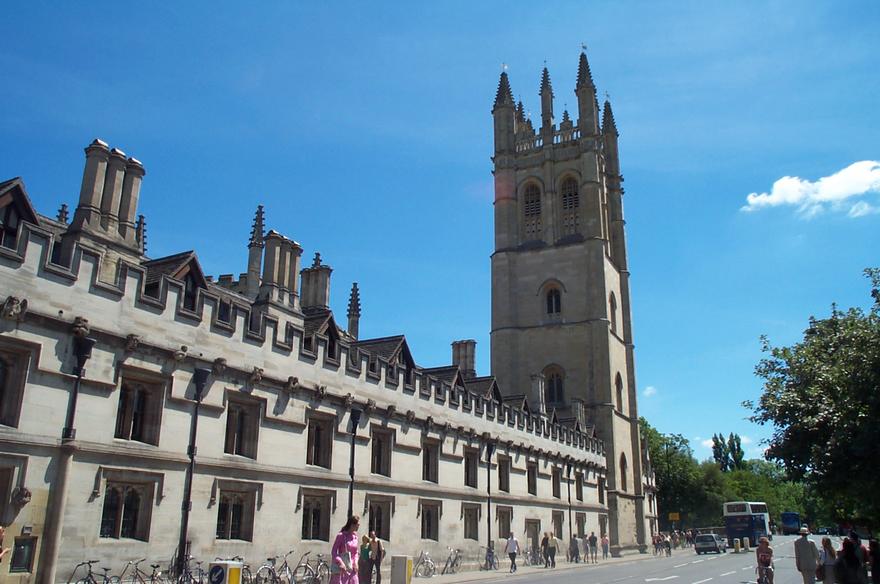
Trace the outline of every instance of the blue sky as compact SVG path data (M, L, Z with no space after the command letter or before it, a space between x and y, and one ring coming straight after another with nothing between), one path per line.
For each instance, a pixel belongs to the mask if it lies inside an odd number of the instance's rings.
M600 96L610 93L619 130L631 272L640 410L659 430L687 435L701 458L710 452L699 443L719 430L747 435L752 456L769 430L751 426L739 402L759 395L760 383L753 375L763 333L778 345L797 341L810 315L826 315L833 300L844 306L869 304L862 268L879 265L880 201L880 113L880 2L609 2L249 3L213 2L126 6L115 3L5 3L0 12L7 25L0 57L0 179L22 175L38 210L51 215L61 202L76 206L85 144L97 136L143 161L147 171L140 206L148 221L148 253L155 257L195 247L208 274L235 273L245 270L246 242L256 204L266 205L268 226L302 242L306 261L318 250L333 268L332 305L342 316L351 282L359 281L363 300L362 337L405 333L420 365L448 364L452 339L476 338L479 373L489 371L489 255L492 250L491 109L501 62L507 63L513 90L538 117L540 69L548 62L558 110L573 109L578 47L585 42Z

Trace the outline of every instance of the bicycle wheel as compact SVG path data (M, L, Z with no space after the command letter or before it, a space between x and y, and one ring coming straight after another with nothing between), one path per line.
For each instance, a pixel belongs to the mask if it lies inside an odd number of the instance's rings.
M451 568L451 573L454 574L458 573L461 567L461 556L457 555L453 560Z
M242 567L241 576L242 584L253 584L253 576L250 570L249 566L245 565Z
M329 566L325 562L321 561L318 565L315 572L315 582L322 584L328 584L330 577L330 573Z
M314 570L309 566L305 564L296 566L292 573L292 584L311 584L315 576Z
M254 581L255 584L278 584L278 579L276 573L268 566L262 566L257 572Z

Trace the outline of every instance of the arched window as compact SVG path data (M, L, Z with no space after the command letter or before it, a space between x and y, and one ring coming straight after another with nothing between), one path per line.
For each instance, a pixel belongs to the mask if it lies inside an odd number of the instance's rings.
M541 201L541 195L540 188L534 183L530 183L525 188L523 202L524 228L525 240L536 240L542 238Z
M622 379L619 373L618 373L615 380L616 398L616 407L619 412L623 413L624 409L623 398L623 386Z
M561 314L561 294L558 288L553 287L548 290L546 294L546 311L547 315L557 315Z
M622 453L620 459L620 490L625 492L627 489L627 479L628 467L626 457L624 453Z
M548 405L560 405L564 404L564 373L558 366L552 366L545 369L544 373L545 379L545 403Z
M610 326L612 333L617 333L617 303L616 298L614 292L611 292L609 299L609 314Z
M578 185L575 178L569 177L563 181L560 188L561 202L562 235L569 235L579 233L579 198Z

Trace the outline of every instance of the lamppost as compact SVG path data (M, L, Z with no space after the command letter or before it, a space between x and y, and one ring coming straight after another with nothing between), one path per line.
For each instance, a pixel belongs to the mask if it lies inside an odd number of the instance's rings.
M493 544L491 534L491 465L491 457L495 450L495 446L493 442L487 440L486 447L487 473L487 548L492 548Z
M76 363L73 372L76 376L71 396L69 400L66 415L65 425L62 431L62 442L69 442L75 440L76 431L74 427L77 401L82 379L85 373L84 366L91 356L92 350L96 343L96 339L83 336L74 336L73 341L73 347Z
M351 431L350 454L350 465L349 472L350 480L348 496L348 513L347 517L353 516L353 496L355 469L355 444L356 434L362 413L361 409L353 408L350 414L350 418L352 427Z
M571 495L571 481L572 463L568 461L566 471L567 476L568 494L568 507L569 529L570 535L569 542L573 537L572 510Z
M200 406L202 402L203 395L207 380L211 373L211 369L205 368L196 368L193 377L195 406L192 414L189 441L187 452L189 460L185 476L180 533L177 555L176 569L178 575L182 575L186 565L188 526L190 512L192 507L191 494L196 452L196 441Z
M68 403L65 422L62 432L61 442L56 471L49 494L44 528L46 536L43 541L40 564L37 570L37 583L42 584L54 584L66 505L67 487L72 459L76 446L75 441L76 431L74 427L77 401L82 379L85 374L85 365L90 358L96 339L76 334L73 338L73 351L76 361L72 372L76 377Z

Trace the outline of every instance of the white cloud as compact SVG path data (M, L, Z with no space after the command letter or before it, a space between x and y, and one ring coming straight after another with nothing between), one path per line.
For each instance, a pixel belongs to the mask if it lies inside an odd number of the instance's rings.
M740 435L741 443L742 444L743 444L747 445L753 443L753 441L750 437L743 435L741 437Z
M711 448L713 445L713 440L711 439L705 439L700 442L701 445L706 448Z
M767 207L794 206L802 218L811 218L827 210L846 212L848 216L855 218L880 212L880 208L874 206L863 200L853 202L852 198L874 193L880 193L880 162L867 160L854 163L830 176L822 177L814 182L797 177L785 176L775 181L769 193L752 193L747 196L747 204L741 208L742 211L751 212Z
M643 396L646 397L650 397L656 395L657 391L656 387L648 385L643 391Z

